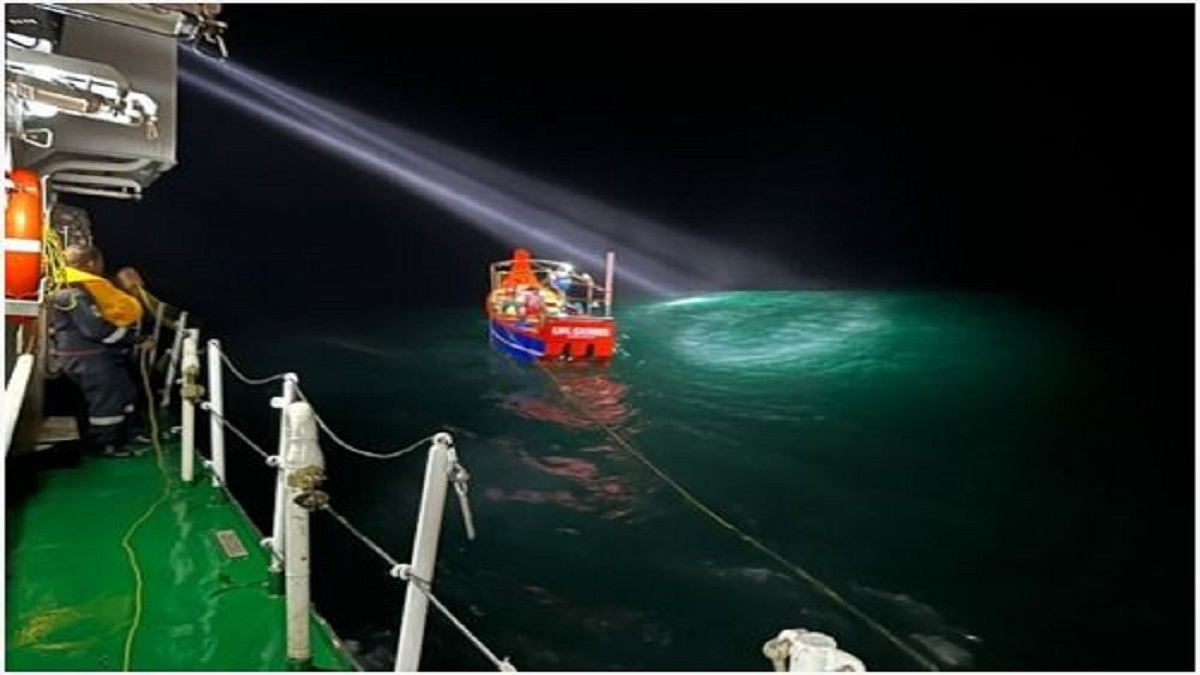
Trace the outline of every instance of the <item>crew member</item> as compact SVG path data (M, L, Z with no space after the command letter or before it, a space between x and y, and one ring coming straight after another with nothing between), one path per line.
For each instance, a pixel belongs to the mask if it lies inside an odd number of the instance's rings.
M76 246L65 250L68 285L52 294L51 330L53 335L54 353L67 377L81 389L87 408L86 442L90 451L105 457L127 457L131 454L124 446L131 440L140 440L140 426L134 416L136 388L125 365L125 353L139 341L137 326L142 314L140 302L117 289L103 277L104 261L100 250L93 246Z

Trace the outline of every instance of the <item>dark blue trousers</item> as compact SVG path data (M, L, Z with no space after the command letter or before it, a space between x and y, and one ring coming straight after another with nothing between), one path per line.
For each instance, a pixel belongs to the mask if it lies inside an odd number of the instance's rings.
M137 425L135 417L136 389L127 369L113 352L107 351L101 353L80 355L60 354L58 358L64 372L81 390L87 406L87 440L94 450L119 447L126 442Z

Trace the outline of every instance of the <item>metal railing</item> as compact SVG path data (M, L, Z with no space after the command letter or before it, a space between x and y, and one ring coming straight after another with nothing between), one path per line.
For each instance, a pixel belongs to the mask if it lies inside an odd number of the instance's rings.
M297 668L312 665L308 617L311 609L310 520L312 512L327 513L383 560L390 575L407 584L397 643L395 671L415 671L419 666L427 612L431 603L500 671L516 671L507 660L499 658L431 593L437 550L449 485L453 484L464 518L468 538L475 538L467 494L468 471L460 465L452 436L442 431L392 453L364 451L345 442L330 429L300 388L298 375L291 372L251 379L232 363L218 339L207 340L205 360L200 358L200 330L186 327L186 317L181 315L167 365L168 377L162 396L167 402L172 384L178 384L181 425L181 478L186 485L194 482L196 406L209 415L210 458L202 462L216 488L229 492L224 435L226 428L275 470L275 496L271 534L261 542L270 554L272 588L284 591L287 622L287 658ZM386 460L408 454L429 441L424 485L410 564L401 563L331 507L328 495L320 490L325 478L323 456L319 440L322 431L342 448L367 457ZM242 383L253 386L281 381L280 395L270 399L270 406L279 411L279 433L275 454L270 453L230 421L225 407L223 373L225 367ZM202 362L207 364L207 391L200 384ZM182 377L172 381L177 370Z
M310 519L313 512L327 514L382 560L391 576L406 583L405 599L399 628L394 666L395 672L413 672L419 668L427 613L430 605L445 616L498 671L515 672L507 658L499 658L433 594L432 586L448 487L454 485L469 540L475 536L467 494L469 475L459 461L452 436L442 431L393 452L373 452L352 446L333 432L301 389L299 376L291 371L260 378L248 378L230 359L217 339L207 341L208 399L200 385L199 330L187 327L181 318L167 371L172 372L180 360L180 413L183 421L181 474L186 484L193 481L195 406L209 413L211 457L203 466L211 472L213 484L228 494L223 432L228 429L276 471L272 533L261 544L270 552L272 588L286 594L287 658L295 668L312 666L308 618L311 612ZM324 461L319 439L323 432L338 446L355 454L376 459L391 459L410 453L429 441L424 483L410 563L401 563L331 506L329 495L319 489L325 480ZM840 649L829 635L802 629L788 629L766 643L762 650L777 670L796 672L860 672L866 669L861 660ZM275 454L270 453L230 421L224 408L223 365L242 383L253 386L281 382L280 394L270 399L270 407L279 411L279 430Z
M579 273L570 263L554 260L535 258L528 259L532 270L539 279L539 283L558 292L566 303L583 301L583 313L574 317L612 317L613 279L615 264L615 252L607 251L605 255L605 280L602 286L589 274ZM498 289L511 272L514 260L506 260L489 264L489 275L492 290ZM556 287L551 282L554 277L562 275L569 279L572 292L570 293Z

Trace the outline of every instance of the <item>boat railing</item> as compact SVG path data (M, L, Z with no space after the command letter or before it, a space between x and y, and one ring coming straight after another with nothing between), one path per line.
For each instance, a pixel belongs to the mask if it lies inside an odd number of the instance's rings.
M610 311L611 297L607 286L599 283L589 274L580 272L568 263L544 259L530 259L531 267L542 286L560 294L564 305L574 305L580 310L570 318L598 318L612 316ZM511 271L514 262L510 260L493 263L490 267L491 289L501 289L504 280ZM564 277L570 280L569 290L564 290L554 285L553 279Z
M575 282L582 284L591 284L597 292L603 293L605 287L596 281L590 274L580 272L570 263L546 259L530 259L529 261L534 272L544 277L548 277L553 274L565 274ZM513 266L513 261L509 260L492 263L490 267L493 288L499 286L500 282Z
M431 592L437 551L447 495L452 484L464 519L468 538L475 538L468 498L469 474L459 460L452 435L440 431L393 452L375 452L353 446L335 434L300 387L300 377L291 371L260 378L247 377L231 360L219 340L209 339L201 359L200 330L187 327L186 316L181 314L169 354L163 400L178 384L181 445L180 476L185 485L195 483L197 462L210 475L213 485L230 497L225 450L225 430L232 433L275 471L275 496L271 534L261 542L270 555L271 588L285 595L287 626L287 657L297 668L311 665L309 630L311 571L309 567L310 530L309 519L314 512L327 514L381 559L389 575L406 583L406 591L396 651L395 671L415 671L419 664L427 611L430 604L443 615L500 671L516 671L508 660L497 656ZM328 494L321 490L325 477L325 465L319 437L323 432L338 447L374 459L392 459L428 446L424 485L410 562L401 562L333 508ZM252 386L280 383L279 395L270 399L269 406L279 411L279 435L272 453L235 425L225 407L223 374L227 370L241 383ZM195 450L196 407L209 415L209 458ZM201 374L207 374L207 387L201 386Z

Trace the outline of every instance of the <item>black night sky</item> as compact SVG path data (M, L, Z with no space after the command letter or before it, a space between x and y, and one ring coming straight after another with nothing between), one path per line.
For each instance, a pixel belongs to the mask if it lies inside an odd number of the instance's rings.
M967 5L554 6L227 5L224 15L234 61L484 157L686 230L772 257L834 287L928 287L1006 291L1054 307L1143 309L1183 317L1192 306L1193 9L1189 6ZM137 263L164 294L217 321L229 306L272 305L291 292L321 306L355 301L348 289L381 285L380 270L422 271L435 258L442 284L415 292L391 283L371 299L474 303L478 292L474 270L507 248L417 199L181 84L180 165L159 181L140 206L95 205L96 227L112 261Z

